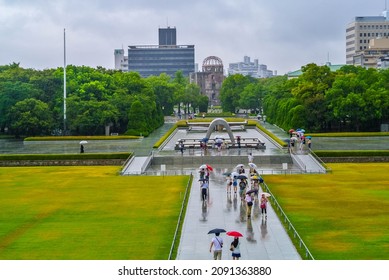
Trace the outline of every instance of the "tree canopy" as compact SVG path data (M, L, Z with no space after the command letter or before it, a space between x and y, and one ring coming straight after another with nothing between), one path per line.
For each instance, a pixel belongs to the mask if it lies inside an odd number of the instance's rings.
M189 84L188 79L179 71L173 79L165 74L143 78L138 73L113 70L108 70L101 67L96 68L68 65L66 69L67 84L66 113L66 134L75 135L101 135L105 133L106 127L110 127L110 131L115 133L147 136L154 130L163 124L164 115L171 115L175 104L195 105L197 109L204 103L198 86ZM64 123L63 68L41 70L27 69L22 68L17 62L9 65L0 66L0 133L7 131L11 134L28 136L38 135L63 134Z
M379 131L381 123L389 123L389 70L366 69L349 65L344 66L336 72L332 72L328 66L319 66L315 64L309 64L302 67L302 75L297 78L289 80L286 75L264 79L251 79L238 74L229 76L222 85L221 98L223 110L233 112L240 108L250 109L263 108L268 120L287 130L291 128L303 128L313 132L336 131Z

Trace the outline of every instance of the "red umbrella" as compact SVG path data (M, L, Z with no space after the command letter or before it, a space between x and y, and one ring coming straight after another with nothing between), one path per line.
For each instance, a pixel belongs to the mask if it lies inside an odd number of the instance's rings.
M210 165L206 164L208 170L213 171L213 169Z
M243 236L240 232L236 231L230 231L226 233L228 236L239 237L243 237Z

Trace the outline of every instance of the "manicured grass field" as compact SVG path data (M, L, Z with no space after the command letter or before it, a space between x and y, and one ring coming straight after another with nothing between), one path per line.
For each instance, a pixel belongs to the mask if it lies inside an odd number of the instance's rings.
M163 260L168 258L186 186L189 180L189 176L163 177L117 176L117 166L94 167L34 167L0 168L0 260L38 260L43 259L68 260L109 260L124 259L147 260Z
M345 164L328 164L333 171L333 174L315 175L264 176L265 181L281 205L298 232L310 250L315 259L329 260L389 260L389 163Z

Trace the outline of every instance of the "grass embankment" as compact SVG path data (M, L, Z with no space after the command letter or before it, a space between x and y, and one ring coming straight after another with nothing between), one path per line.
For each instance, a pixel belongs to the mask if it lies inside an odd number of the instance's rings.
M288 176L264 175L265 181L287 214L292 223L310 250L315 259L330 260L389 260L389 163L371 163L365 164L357 163L355 164L328 164L334 173L321 175L294 175Z
M52 260L113 260L117 259L148 260L167 260L176 227L183 196L189 177L185 176L146 177L134 176L116 176L118 167L94 167L62 167L0 168L0 259L25 260L37 259Z

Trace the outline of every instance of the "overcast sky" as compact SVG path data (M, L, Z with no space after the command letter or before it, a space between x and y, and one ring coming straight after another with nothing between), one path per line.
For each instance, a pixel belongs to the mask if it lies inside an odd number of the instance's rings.
M63 30L66 29L67 64L105 67L109 69L114 68L114 49L141 44L158 45L158 28L177 27L177 43L182 45L191 44L195 45L195 59L201 69L202 61L209 56L219 56L227 70L229 63L242 61L244 56L249 56L251 60L258 59L260 64L266 64L270 70L277 70L279 75L296 70L308 63L324 64L329 59L332 64L345 64L345 28L357 16L379 16L385 8L385 0L210 0L36 0L0 0L0 65L7 65L14 62L20 63L21 67L39 69L63 67Z

